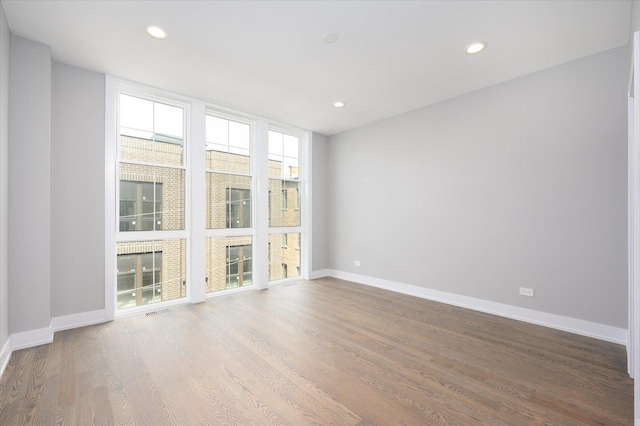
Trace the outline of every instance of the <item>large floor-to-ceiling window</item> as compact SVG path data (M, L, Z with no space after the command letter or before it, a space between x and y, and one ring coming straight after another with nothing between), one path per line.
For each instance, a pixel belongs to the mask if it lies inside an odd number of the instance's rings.
M270 130L268 134L269 213L269 281L275 281L300 276L301 272L300 252L301 232L301 191L300 142L300 137L282 131Z
M107 243L106 276L107 315L131 312L174 303L203 301L207 297L253 288L266 288L270 284L308 276L310 227L308 182L310 133L243 113L230 111L203 102L109 77L107 81L107 126L106 239Z
M117 181L116 186L118 226L116 233L116 283L116 305L119 310L186 297L186 244L187 234L185 226L185 189L186 175L185 152L186 148L185 125L188 107L143 95L118 93Z
M212 113L208 113L205 118L206 124L205 134L206 142L205 148L206 162L206 219L207 227L206 250L206 293L252 285L252 250L253 238L252 215L252 198L253 190L251 147L253 128L250 122L244 122Z

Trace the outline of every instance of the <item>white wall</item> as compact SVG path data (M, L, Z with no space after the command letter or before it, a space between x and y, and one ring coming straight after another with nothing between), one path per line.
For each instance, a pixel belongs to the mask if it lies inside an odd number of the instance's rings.
M9 134L8 128L9 112L9 80L10 58L10 34L3 8L0 2L0 374L9 354L9 314L8 291L8 179L8 156Z
M51 115L51 51L49 46L12 35L11 40L9 138L9 189L9 260L10 333L15 333L47 328L51 322L50 296L51 290L51 255L50 251L51 232L50 143Z
M627 323L626 208L626 88L629 69L628 48L624 47L588 57L331 137L328 156L330 269L363 275L623 328ZM533 299L518 295L519 286L536 290ZM362 267L354 267L354 260L361 260Z
M105 75L59 63L54 61L52 69L51 188L51 308L53 317L57 317L104 309L104 246L104 200L105 174L104 167Z
M312 137L312 197L312 250L311 271L319 271L328 268L328 228L327 185L327 170L328 138L320 134L314 133Z

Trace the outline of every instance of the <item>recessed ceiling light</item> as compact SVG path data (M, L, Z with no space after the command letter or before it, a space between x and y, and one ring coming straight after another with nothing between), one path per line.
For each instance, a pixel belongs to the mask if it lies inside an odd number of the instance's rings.
M470 44L465 47L465 52L470 55L479 53L485 49L487 45L487 43L482 41L480 42L475 42Z
M146 32L151 36L158 39L165 39L167 35L165 31L161 28L157 26L150 25L146 27Z
M337 101L334 103L334 107L339 108L343 107L344 105L345 107L345 103L341 101Z
M327 43L334 43L338 38L338 34L334 33L327 33L323 35L323 40Z

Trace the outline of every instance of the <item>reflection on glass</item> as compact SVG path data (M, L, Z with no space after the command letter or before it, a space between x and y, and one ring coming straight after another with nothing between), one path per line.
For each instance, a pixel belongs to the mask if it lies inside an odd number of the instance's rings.
M273 234L269 235L269 280L274 281L282 279L300 276L300 233L291 233L287 234Z
M252 236L240 236L238 237L208 237L206 240L206 292L212 292L251 285L252 284Z
M179 298L186 297L186 261L186 243L184 239L118 243L117 248L117 310Z

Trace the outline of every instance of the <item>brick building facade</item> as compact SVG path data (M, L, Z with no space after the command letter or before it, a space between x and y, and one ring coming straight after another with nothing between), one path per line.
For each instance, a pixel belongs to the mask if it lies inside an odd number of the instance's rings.
M120 231L179 230L185 227L185 171L182 167L184 150L180 142L170 140L154 141L120 135ZM182 239L118 243L118 309L186 296L186 241ZM207 229L251 228L252 207L251 186L250 168L249 156L210 150L206 150L206 225ZM252 236L206 237L206 291L210 292L249 285L252 281ZM297 180L297 168L289 171L295 180L282 180L282 162L269 159L269 222L271 227L300 226L300 185ZM270 281L300 275L300 233L270 234L269 242ZM152 163L156 165L134 164L130 162Z

